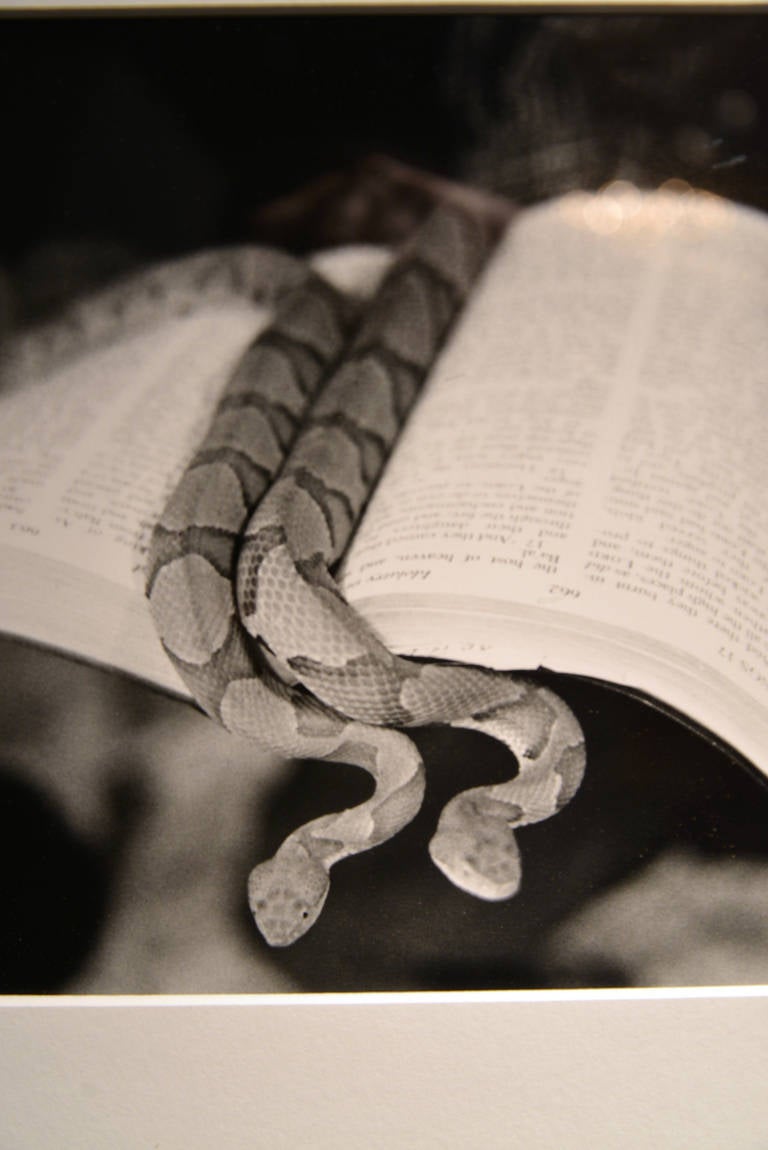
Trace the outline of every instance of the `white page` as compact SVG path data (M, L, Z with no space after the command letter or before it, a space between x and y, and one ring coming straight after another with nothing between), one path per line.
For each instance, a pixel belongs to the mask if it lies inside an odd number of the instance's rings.
M344 564L343 585L349 598L398 650L513 667L548 667L607 678L656 692L670 686L664 664L683 664L690 679L708 683L693 716L706 722L712 685L739 690L768 710L768 520L761 497L768 481L766 386L765 274L768 267L768 224L760 214L702 196L662 194L645 197L628 192L598 197L575 195L530 211L514 223L436 368ZM636 654L658 665L656 674L632 678ZM747 705L728 701L750 723Z

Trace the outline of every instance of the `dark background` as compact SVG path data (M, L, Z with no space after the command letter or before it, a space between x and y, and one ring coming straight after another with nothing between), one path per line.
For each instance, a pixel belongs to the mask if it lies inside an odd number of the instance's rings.
M249 237L254 209L322 174L348 166L372 152L383 152L420 167L478 184L527 203L575 187L593 188L618 175L652 186L671 176L765 208L767 199L766 18L761 14L578 14L546 16L468 12L452 13L285 15L4 19L0 39L0 105L3 109L3 221L0 256L7 267L20 274L25 256L49 242L94 241L146 258Z
M0 27L0 105L3 109L0 319L7 329L35 320L80 291L148 259L263 236L260 209L311 180L379 153L530 203L573 188L595 188L619 176L650 187L674 177L759 207L768 208L766 18L762 13L529 14L472 13L4 19ZM548 932L570 913L671 847L688 849L704 860L765 859L768 794L729 754L653 708L590 683L557 682L586 729L590 754L587 781L566 815L531 829L524 840L527 884L521 897L502 907L479 904L446 887L423 851L441 804L476 779L477 745L434 731L418 735L433 782L423 814L395 841L338 867L328 908L307 938L289 951L267 955L238 901L231 913L243 945L309 990L354 990L617 984L640 977L612 956L569 967L546 951ZM158 800L136 760L103 750L108 815L101 838L76 833L14 755L20 726L36 724L54 756L73 680L66 670L43 671L35 656L4 643L3 766L0 776L3 900L0 990L31 992L65 990L108 931L121 870ZM228 885L239 898L248 869L299 823L326 809L331 789L337 806L361 800L365 789L355 773L312 764L275 786L254 825L265 828L257 849L244 847ZM79 702L104 693L110 723L147 727L167 704L133 684L116 687L95 671ZM147 982L95 983L95 989L211 989L175 973L155 977L166 942L146 946ZM502 777L507 766L485 747L483 778Z

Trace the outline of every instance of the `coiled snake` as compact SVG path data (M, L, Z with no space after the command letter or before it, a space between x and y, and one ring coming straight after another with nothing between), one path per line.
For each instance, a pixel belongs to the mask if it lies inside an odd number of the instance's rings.
M399 728L439 722L482 731L509 745L520 765L517 776L505 784L473 788L447 803L429 848L434 862L455 885L484 899L506 899L518 889L521 868L513 828L546 818L563 808L580 785L585 759L582 731L570 710L553 692L519 677L473 667L412 661L392 654L343 598L329 571L339 559L432 361L485 259L489 243L484 226L458 208L444 206L436 209L393 266L350 339L350 303L316 274L288 287L277 301L272 324L248 349L225 390L206 435L153 532L146 591L163 646L201 706L229 729L289 755L351 763L368 770L376 783L373 796L353 809L317 818L289 835L273 858L256 866L249 878L249 900L257 925L271 945L290 945L314 923L325 902L333 863L389 839L414 817L422 802L425 771L415 745Z

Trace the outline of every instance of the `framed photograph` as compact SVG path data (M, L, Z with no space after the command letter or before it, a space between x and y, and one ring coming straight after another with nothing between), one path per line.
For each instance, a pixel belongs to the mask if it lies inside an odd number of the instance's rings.
M0 5L0 67L6 172L0 264L0 813L3 868L0 983L5 1146L232 1146L762 1146L767 1115L760 1066L768 1009L768 525L764 511L764 288L768 257L766 17L759 9L532 6L76 6Z

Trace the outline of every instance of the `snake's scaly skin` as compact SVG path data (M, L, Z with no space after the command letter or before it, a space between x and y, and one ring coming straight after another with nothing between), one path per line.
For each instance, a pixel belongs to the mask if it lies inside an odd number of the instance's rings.
M508 898L520 885L520 863L513 828L547 818L569 801L581 782L585 759L582 731L568 707L552 692L518 677L472 667L416 662L393 655L345 601L329 572L339 559L432 362L484 262L488 245L481 225L457 209L440 208L431 216L386 278L348 344L347 305L324 281L312 276L279 299L272 326L248 350L226 390L200 449L163 514L153 537L147 588L154 619L167 652L200 704L228 728L290 755L353 763L369 771L377 784L372 798L352 809L317 819L291 834L272 859L255 867L249 879L249 901L258 926L271 945L289 945L308 929L323 909L332 863L389 839L414 817L423 799L423 767L413 742L395 728L439 722L484 731L508 745L518 758L519 774L508 783L469 790L447 804L429 849L433 859L454 884L485 899Z
M308 930L324 906L332 863L389 839L413 818L423 801L424 769L415 744L399 728L435 722L479 730L504 742L518 758L518 774L506 783L467 790L446 805L429 848L433 860L453 883L487 900L509 898L520 886L520 864L513 828L547 818L562 808L578 789L585 765L584 737L573 714L553 692L514 675L474 667L412 661L392 654L343 598L331 576L436 355L486 259L490 229L465 207L438 207L394 264L372 302L361 309L298 259L262 247L205 253L141 273L70 308L59 320L6 347L1 368L20 378L124 336L126 332L231 296L248 296L272 307L272 323L244 353L213 414L209 429L160 517L151 540L146 587L151 613L164 648L200 706L228 729L287 755L345 762L367 769L376 783L372 797L353 809L317 818L289 835L273 858L256 866L249 879L249 901L258 926L270 945L289 945Z

